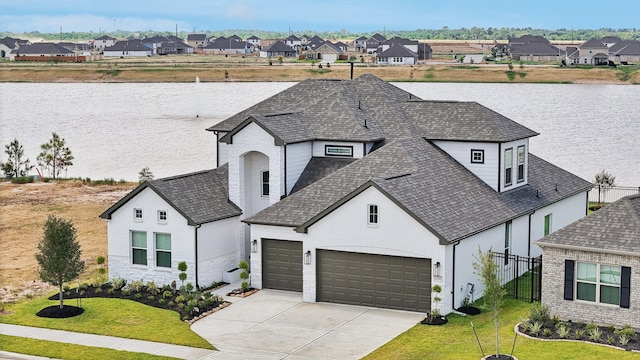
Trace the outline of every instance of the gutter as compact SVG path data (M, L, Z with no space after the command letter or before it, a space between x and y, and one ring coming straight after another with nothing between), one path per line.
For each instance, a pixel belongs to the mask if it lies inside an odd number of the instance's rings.
M196 289L199 289L198 274L198 230L201 226L201 224L199 224L195 226L195 281Z

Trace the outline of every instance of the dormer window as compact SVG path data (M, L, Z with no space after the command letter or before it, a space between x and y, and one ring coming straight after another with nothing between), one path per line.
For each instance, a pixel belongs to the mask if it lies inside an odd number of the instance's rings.
M484 162L484 150L472 149L471 152L471 163L483 164Z
M343 146L325 145L325 156L334 156L349 157L353 157L353 147L351 146Z
M521 182L525 180L525 146L518 146L517 151L517 167L518 165L517 174L517 182Z
M512 185L512 174L513 158L512 160L513 154L513 150L514 149L510 148L505 150L504 163L504 178L505 176L504 182L505 186L509 186Z

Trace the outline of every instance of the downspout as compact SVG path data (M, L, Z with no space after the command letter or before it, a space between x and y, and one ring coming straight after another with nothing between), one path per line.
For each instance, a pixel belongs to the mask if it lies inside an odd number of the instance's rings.
M285 143L284 148L284 196L281 196L281 198L288 196L287 181L287 146Z
M498 146L498 182L497 187L499 194L501 191L501 178L502 168L501 170L502 162L502 146L501 142Z
M532 221L532 215L535 214L536 210L533 211L533 212L529 214L528 225L529 229L528 230L528 252L527 256L530 257L531 257L531 242L532 234L531 236L532 229L531 225Z
M195 226L195 279L196 289L199 289L198 274L198 230L201 226L201 224L199 224Z
M457 241L457 242L453 244L453 248L452 271L452 289L451 293L452 297L452 301L451 306L452 304L452 310L456 310L455 305L454 307L455 301L455 288L456 290L455 279L456 259L456 247L460 242L461 241Z

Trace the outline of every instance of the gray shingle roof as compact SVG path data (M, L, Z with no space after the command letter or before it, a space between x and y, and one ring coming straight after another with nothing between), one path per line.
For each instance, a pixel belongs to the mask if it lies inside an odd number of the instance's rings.
M116 43L112 46L104 48L104 51L151 51L151 49L140 40L128 40L126 41L120 41Z
M537 242L542 246L556 247L574 249L582 249L586 251L593 251L607 253L640 255L640 195L633 195L621 199L600 209L593 213L553 233Z
M11 50L12 52L18 54L22 56L31 54L38 55L44 54L45 55L72 55L75 53L57 44L51 43L34 43L32 44L21 45L19 48Z
M207 39L206 34L188 34L187 39L187 41L203 41Z
M426 140L415 137L395 140L385 146L313 183L266 209L246 219L247 223L253 223L295 227L300 231L304 231L316 221L366 188L373 186L389 196L392 200L441 239L442 244L455 242L528 213L562 199L587 190L592 184L529 154L529 185L499 194L437 147ZM560 184L556 192L556 183Z
M295 50L281 41L278 41L274 43L268 48L263 51L270 52L296 52L296 50Z
M594 48L607 48L607 46L600 41L594 38L592 38L580 46L578 47L581 48L586 48L590 47Z
M292 188L291 193L294 193L315 182L327 176L337 170L357 160L353 158L327 157L313 157L307 165L296 183Z
M215 169L182 175L145 182L100 215L101 218L110 219L112 214L119 208L143 190L149 188L155 192L187 219L189 225L197 225L240 215L242 211L228 199L228 164Z
M424 138L431 140L448 140L494 142L506 142L539 135L539 134L476 102L438 101L407 101L405 112L412 118L415 127Z
M515 44L511 45L509 50L512 55L521 55L554 56L561 56L564 52L549 43L543 42L529 42L531 43L519 44Z
M380 57L412 57L417 58L418 54L410 50L402 45L397 44L393 44L395 45L392 45L387 49L378 55Z

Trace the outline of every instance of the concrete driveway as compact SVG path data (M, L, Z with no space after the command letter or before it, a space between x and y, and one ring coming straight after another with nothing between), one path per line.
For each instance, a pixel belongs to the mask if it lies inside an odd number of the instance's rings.
M331 359L341 360L361 358L413 326L424 318L424 314L411 312L324 303L304 303L300 293L271 290L261 290L248 297L240 299L232 298L235 302L230 306L198 321L191 326L193 330L218 348L220 352L212 356L213 359L286 359L290 360Z

